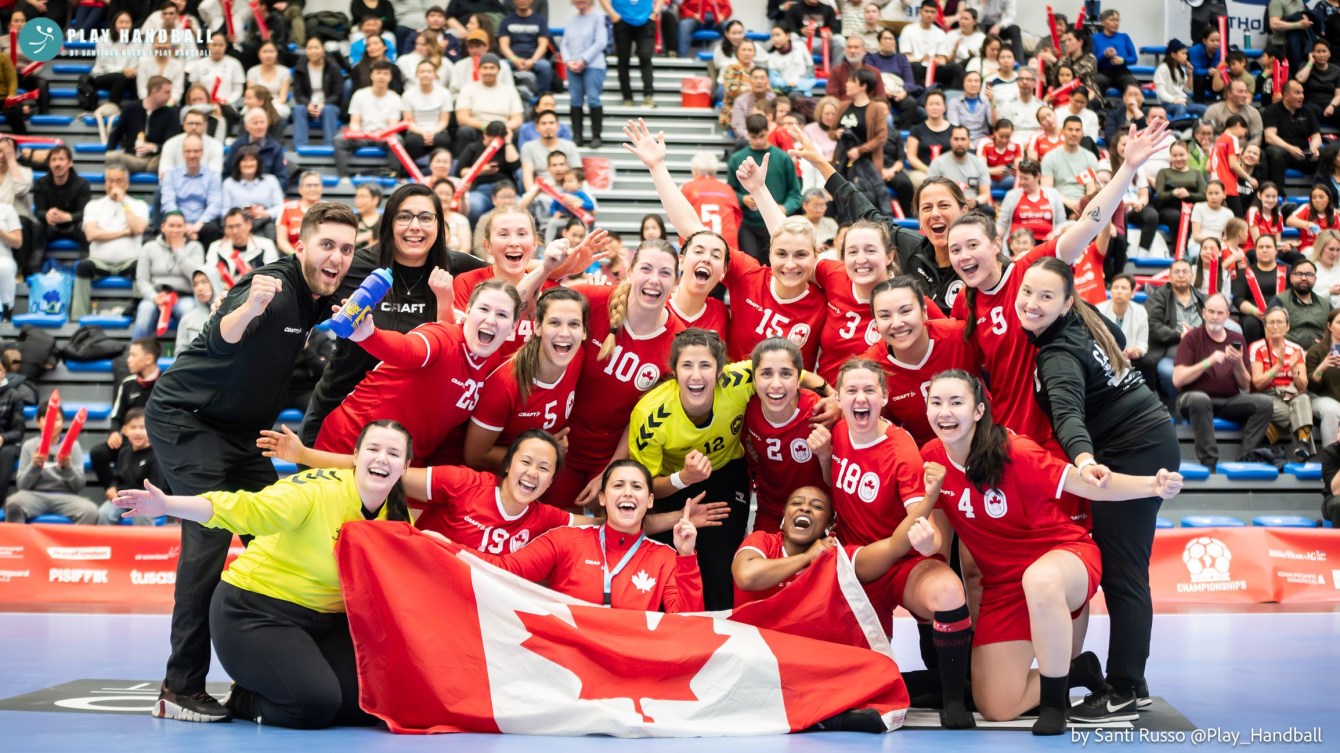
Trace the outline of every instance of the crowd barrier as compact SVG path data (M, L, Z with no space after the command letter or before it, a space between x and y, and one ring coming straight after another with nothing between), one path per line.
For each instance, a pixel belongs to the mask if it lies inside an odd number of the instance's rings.
M107 527L35 524L31 525L0 525L0 603L11 609L31 606L114 606L144 611L171 610L180 536L176 527ZM1246 527L1242 528L1168 529L1157 531L1151 566L1151 585L1155 604L1340 603L1340 534L1333 530ZM229 560L242 551L240 541L235 538Z

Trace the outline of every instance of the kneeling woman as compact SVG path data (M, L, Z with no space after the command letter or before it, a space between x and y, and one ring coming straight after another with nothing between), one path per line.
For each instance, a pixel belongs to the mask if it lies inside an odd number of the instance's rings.
M1070 519L1056 500L1063 491L1099 502L1174 496L1182 486L1181 474L1160 470L1153 477L1109 473L1103 486L1092 484L1076 468L1054 457L1028 438L1010 433L993 422L980 382L963 371L942 372L929 384L927 417L938 438L922 449L923 459L947 467L939 504L982 572L983 591L973 646L973 694L977 709L989 721L1009 720L1040 704L1034 735L1060 735L1067 725L1069 665L1076 648L1072 624L1096 590L1101 576L1100 551L1083 527ZM1030 669L1036 655L1038 670Z
M235 684L225 706L233 716L275 726L301 728L371 724L376 720L360 709L356 664L333 548L342 527L349 522L374 519L409 521L401 478L412 455L411 437L403 427L388 420L368 424L358 438L353 472L319 469L292 476L258 492L212 492L198 496L171 496L147 483L145 490L123 489L114 503L128 509L125 517L173 516L256 538L224 573L210 605L210 630L219 660Z
M546 583L557 592L592 603L624 609L672 612L691 612L703 610L702 584L695 551L697 531L689 517L693 504L701 499L690 500L673 530L674 547L648 539L643 532L643 521L653 502L652 477L645 467L631 459L614 460L603 473L599 501L605 509L606 523L588 528L554 528L515 553L503 555L480 554L490 562L529 581ZM589 566L599 562L600 569Z

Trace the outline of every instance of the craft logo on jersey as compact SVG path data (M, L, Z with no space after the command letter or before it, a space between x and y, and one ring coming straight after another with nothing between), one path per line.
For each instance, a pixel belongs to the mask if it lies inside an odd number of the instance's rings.
M530 532L527 528L517 532L512 535L509 544L510 550L513 554L528 545Z
M1208 537L1198 537L1189 541L1184 550L1182 559L1188 570L1192 583L1215 583L1230 581L1230 566L1232 555L1226 544L1216 538Z
M634 381L635 387L640 391L644 392L648 390L659 381L661 373L659 367L654 364L648 363L642 365L637 372Z
M812 451L807 441L801 438L797 438L792 440L790 447L791 454L795 462L800 463L804 463L810 461L812 457Z
M865 503L870 503L874 501L878 495L880 484L878 476L873 472L866 472L860 479L857 489L858 498Z
M985 510L988 516L994 519L1002 518L1008 511L1007 500L1005 494L994 488L987 490L983 498Z

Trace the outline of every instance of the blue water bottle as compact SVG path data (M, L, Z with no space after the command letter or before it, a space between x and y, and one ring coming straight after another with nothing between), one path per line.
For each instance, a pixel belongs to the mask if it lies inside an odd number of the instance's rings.
M374 306L378 305L390 290L392 285L392 273L390 269L377 269L371 273L331 319L331 330L341 338L349 338L358 326L371 312Z

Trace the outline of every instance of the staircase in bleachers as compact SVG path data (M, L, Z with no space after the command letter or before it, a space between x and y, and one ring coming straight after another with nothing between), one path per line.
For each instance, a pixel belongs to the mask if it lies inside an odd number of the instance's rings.
M613 189L597 192L599 225L622 236L630 246L635 242L643 215L665 213L639 161L620 147L622 124L629 118L642 117L654 131L665 131L668 149L667 162L672 174L680 183L690 180L689 161L696 152L705 149L721 154L727 145L714 109L680 107L680 85L686 77L707 75L701 59L657 59L655 68L656 108L642 107L639 76L633 75L637 106L623 107L618 90L615 59L611 58L605 89L605 146L600 150L583 149L583 155L609 158L615 173ZM1318 518L1320 474L1316 467L1296 468L1273 479L1222 465L1219 474L1189 481L1186 492L1164 507L1164 516L1175 521L1192 514L1225 514L1248 521L1263 514L1287 514ZM33 118L30 129L32 134L61 138L75 150L76 170L93 183L95 196L101 193L103 152L95 122L76 110L74 88L78 75L90 65L87 58L61 58L48 68L52 86L52 114ZM44 397L58 387L67 406L90 406L91 415L82 442L86 448L106 438L106 414L114 393L110 363L59 365L38 383ZM100 323L112 337L129 341L134 302L129 281L113 277L94 286L93 297ZM338 184L330 144L296 150L288 148L289 160L324 174L327 198L352 203L352 189ZM157 183L155 175L141 174L132 177L131 193L150 201ZM375 171L385 163L375 149L353 159L355 170ZM1232 457L1236 450L1237 427L1224 426L1219 433L1223 456ZM1182 459L1169 459L1170 464L1192 458L1189 427L1178 426L1182 447ZM50 330L61 345L77 330L77 323L65 323ZM70 263L77 257L73 250L56 245L48 250L48 257ZM282 413L280 422L296 427L302 416L296 409ZM0 324L0 338L13 339L17 334L16 325ZM27 311L27 287L20 281L18 311ZM92 500L102 498L90 473L87 494ZM568 97L559 94L560 118L567 121ZM368 178L390 186L396 183L388 179ZM30 432L37 429L32 415L28 416Z

